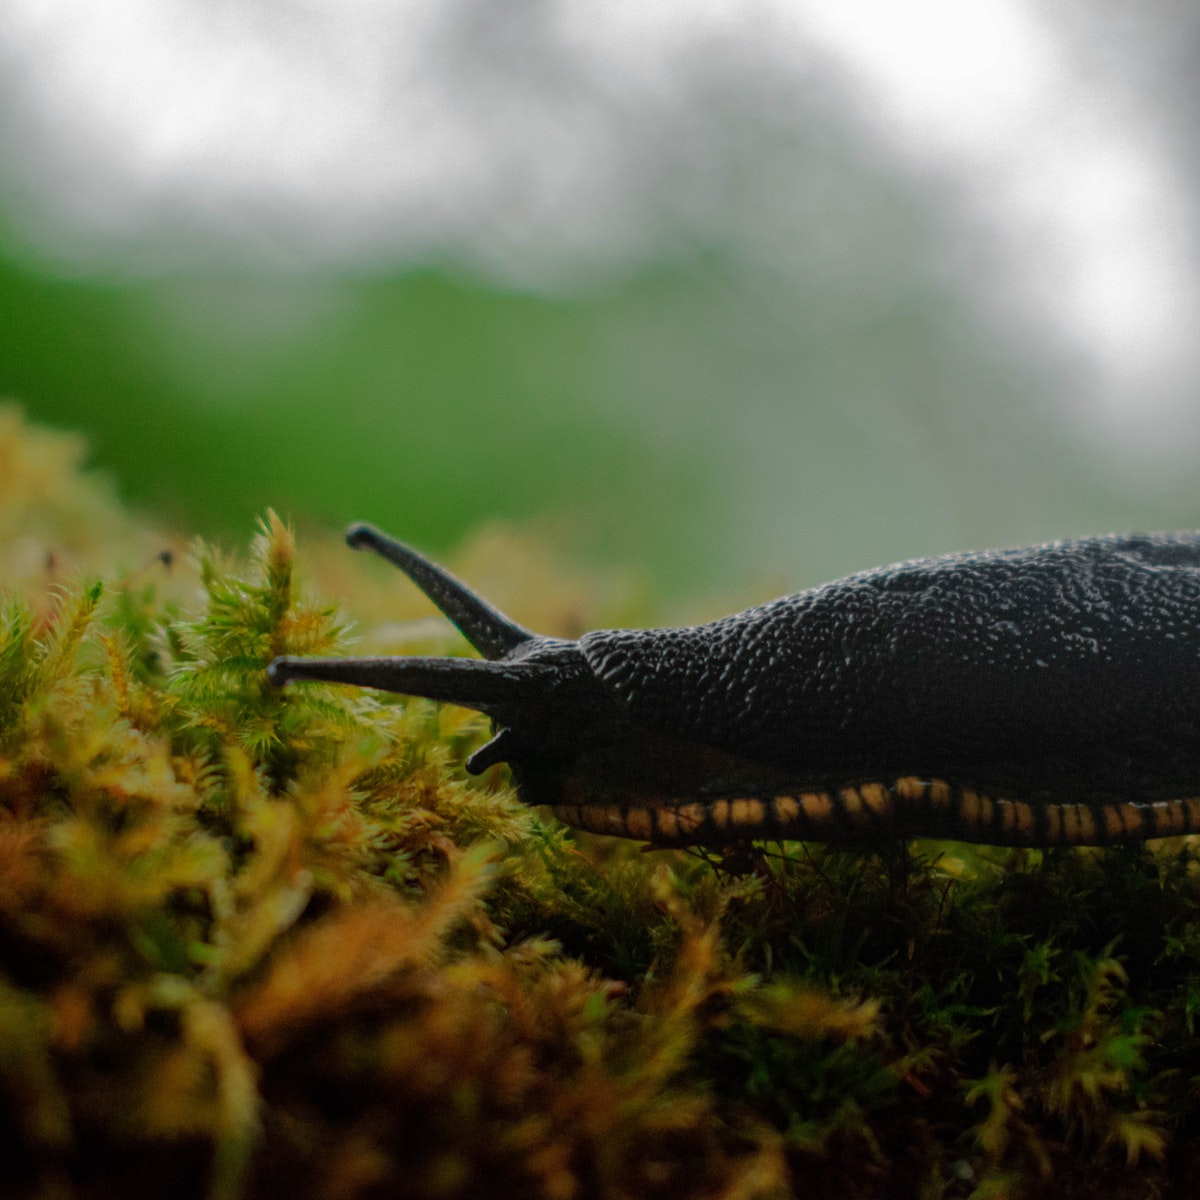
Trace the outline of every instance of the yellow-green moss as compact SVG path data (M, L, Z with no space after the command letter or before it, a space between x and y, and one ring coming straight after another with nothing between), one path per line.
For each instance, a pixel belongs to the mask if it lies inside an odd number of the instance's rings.
M460 765L485 731L473 713L331 687L271 688L263 668L276 653L335 653L346 641L344 618L297 587L292 533L269 513L243 566L201 547L184 562L179 540L135 523L79 465L78 445L0 411L0 561L9 572L0 626L0 1195L32 1196L669 1198L820 1196L1189 1196L1200 1166L1194 1098L1200 1071L1200 867L1189 842L1113 851L997 852L960 847L891 846L860 854L814 846L765 847L725 861L577 835L518 803L500 769L470 781ZM437 625L380 626L398 582L349 566L316 536L310 562L376 646L456 642ZM566 633L595 619L587 587L546 587L553 569L536 549L493 532L472 553L505 542L537 576L542 618ZM406 595L396 613L413 619L423 611Z

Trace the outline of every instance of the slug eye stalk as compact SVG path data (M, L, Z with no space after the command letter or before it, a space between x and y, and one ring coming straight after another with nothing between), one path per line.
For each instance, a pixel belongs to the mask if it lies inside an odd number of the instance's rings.
M493 715L520 702L533 682L531 677L537 669L530 665L515 665L487 660L425 657L387 657L312 659L285 656L275 659L268 667L268 677L279 686L298 679L354 685L460 705Z
M468 770L476 774L495 762L569 757L594 729L609 730L615 721L612 700L594 679L576 643L539 636L521 627L440 566L369 525L356 524L347 531L347 542L354 548L369 549L400 568L456 626L484 659L444 657L384 657L315 659L281 656L268 665L268 677L279 686L300 679L360 686L470 707L491 717L499 733L468 760ZM530 740L511 728L515 725L534 734Z
M346 541L353 549L368 549L398 567L439 609L459 630L471 645L487 659L499 659L510 653L520 645L535 638L534 634L514 622L446 570L406 545L388 536L370 524L358 522L347 530Z
M517 624L441 566L368 524L360 522L347 529L346 540L352 548L370 550L402 570L458 629L484 659L433 657L387 657L311 659L286 656L275 659L268 667L269 678L279 686L298 679L348 684L457 704L494 716L519 706L537 686L538 664L508 662L516 653L544 640Z

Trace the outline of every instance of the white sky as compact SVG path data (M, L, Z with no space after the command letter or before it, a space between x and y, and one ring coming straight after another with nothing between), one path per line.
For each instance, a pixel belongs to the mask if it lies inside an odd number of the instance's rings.
M1176 172L1149 113L1115 79L1093 80L1054 24L1048 6L1011 0L925 0L899 5L883 0L813 0L795 20L813 37L844 61L900 146L935 169L958 178L966 196L1013 246L1015 281L1045 318L1097 362L1097 378L1109 381L1112 403L1128 414L1132 399L1171 406L1183 400L1174 381L1195 370L1200 291L1191 216L1183 201L1189 186Z
M753 95L761 81L775 110L793 78L797 120L812 121L812 78L839 80L870 137L946 186L1007 264L1012 300L1090 361L1111 391L1102 417L1121 426L1132 402L1169 404L1178 380L1195 374L1200 304L1186 194L1151 116L1117 78L1097 79L1044 7L1028 0L731 0L727 3L627 0L440 0L5 0L0 9L0 152L7 160L7 193L32 244L64 264L157 266L223 258L289 265L399 265L464 255L492 273L526 282L636 261L686 218L701 237L714 235L705 189L722 173L702 121L714 87Z

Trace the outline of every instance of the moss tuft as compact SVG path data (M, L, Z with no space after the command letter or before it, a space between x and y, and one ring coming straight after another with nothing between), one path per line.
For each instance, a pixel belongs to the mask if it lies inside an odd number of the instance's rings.
M894 845L863 853L818 846L757 847L722 860L574 834L515 799L501 770L471 781L461 765L486 732L474 713L325 686L273 689L263 669L274 655L339 653L348 627L330 605L305 599L292 531L269 512L244 563L199 546L190 567L78 469L78 446L0 410L0 562L10 566L0 639L0 1194L17 1196L350 1197L789 1197L1190 1196L1200 1174L1200 1127L1194 1114L1200 1067L1200 856L1190 840L1110 851L1006 852L950 845ZM349 611L381 612L380 583L369 565L336 567ZM457 646L438 625L367 629L375 643ZM566 587L557 609L571 626L591 624L586 589Z

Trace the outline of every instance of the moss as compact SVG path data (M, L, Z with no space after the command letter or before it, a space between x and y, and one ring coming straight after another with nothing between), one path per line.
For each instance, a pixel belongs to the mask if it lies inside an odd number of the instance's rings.
M348 626L331 606L304 598L291 531L269 513L243 562L199 546L185 562L172 539L124 515L105 484L79 471L76 443L26 426L11 409L0 418L0 560L12 566L0 638L0 1194L26 1196L546 1197L1185 1196L1197 1185L1200 979L1200 860L1189 840L1109 851L1006 852L950 845L895 845L859 852L816 846L753 847L725 860L574 834L516 801L501 770L471 781L461 764L487 731L473 713L330 687L270 688L263 669L274 654L337 652ZM555 601L552 569L536 547L493 530L478 546L517 545L538 580L536 605L565 632L598 620L587 597L622 606L622 591L566 583ZM310 573L335 585L349 612L381 613L390 582L346 566L314 535ZM375 643L457 646L438 625L368 630ZM91 575L65 577L67 559Z

